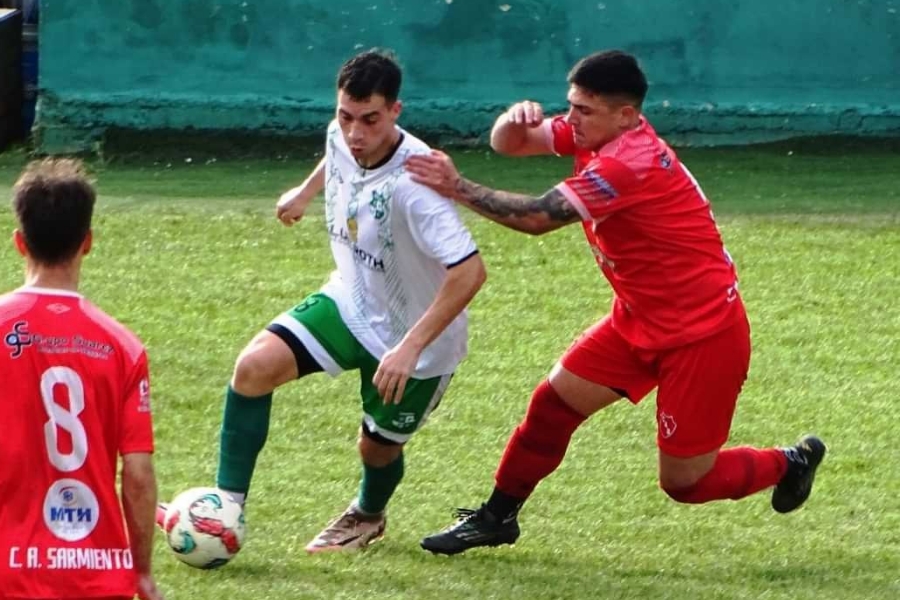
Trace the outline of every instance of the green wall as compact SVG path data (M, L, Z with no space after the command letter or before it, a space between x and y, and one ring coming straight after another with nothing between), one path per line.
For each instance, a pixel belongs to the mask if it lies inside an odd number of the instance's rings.
M41 4L39 133L44 149L52 151L89 146L106 128L248 130L265 133L297 134L319 130L329 120L334 98L334 75L341 62L358 50L380 45L395 49L405 70L403 123L412 130L462 137L482 136L498 112L510 102L528 97L562 109L567 69L582 55L598 49L617 47L637 53L651 82L647 111L659 130L675 142L696 144L750 142L799 135L834 133L870 135L900 135L900 0L675 0L114 0L44 0Z

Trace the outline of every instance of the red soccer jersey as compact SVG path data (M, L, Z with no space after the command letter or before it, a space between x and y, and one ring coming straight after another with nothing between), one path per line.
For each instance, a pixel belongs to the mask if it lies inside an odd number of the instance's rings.
M120 454L153 451L148 365L145 350L137 337L78 294L57 290L22 288L0 297L0 409L3 423L0 446L0 598L57 598L135 595L136 578L116 486L117 461Z
M650 349L663 349L684 345L711 335L727 327L744 313L738 292L735 267L724 246L707 200L695 179L642 116L639 127L624 134L594 152L579 148L574 144L573 130L562 116L545 121L554 153L575 156L575 175L556 186L581 214L585 233L597 261L615 293L612 311L612 325L633 346Z

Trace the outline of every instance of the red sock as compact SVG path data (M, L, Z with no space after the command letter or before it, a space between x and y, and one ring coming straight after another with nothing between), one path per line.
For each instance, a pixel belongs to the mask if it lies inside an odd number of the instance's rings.
M562 461L573 433L586 418L568 406L545 379L534 391L524 419L513 433L507 445L495 475L496 487L508 495L525 500L532 493L538 483L556 469Z
M667 494L678 502L695 504L722 499L739 499L775 485L780 481L787 469L787 459L781 450L775 448L763 449L741 446L720 451L711 471L690 487L676 490L663 489Z

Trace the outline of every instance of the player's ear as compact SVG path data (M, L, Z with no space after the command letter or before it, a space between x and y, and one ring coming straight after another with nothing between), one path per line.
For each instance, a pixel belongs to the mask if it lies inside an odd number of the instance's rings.
M402 102L398 99L393 102L390 108L391 115L395 120L399 117L402 110Z
M92 230L89 230L82 244L82 255L87 255L91 251L93 238L92 235Z
M637 108L630 104L623 104L620 109L619 113L622 120L626 123L630 123L634 121L637 117L639 112Z
M23 233L19 229L15 229L13 233L13 243L20 255L24 257L28 257L28 252Z

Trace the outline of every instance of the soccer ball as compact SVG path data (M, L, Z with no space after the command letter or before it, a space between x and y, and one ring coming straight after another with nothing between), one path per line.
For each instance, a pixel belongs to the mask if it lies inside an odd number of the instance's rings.
M241 507L228 493L216 488L199 487L183 491L168 505L163 526L168 544L180 561L197 568L211 569L223 566L235 556L242 546L246 531L244 515Z

